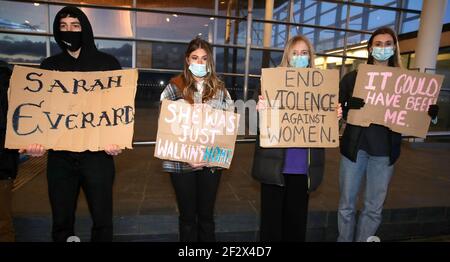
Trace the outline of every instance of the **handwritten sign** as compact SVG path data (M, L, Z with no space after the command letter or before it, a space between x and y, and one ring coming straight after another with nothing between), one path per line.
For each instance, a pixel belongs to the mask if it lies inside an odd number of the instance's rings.
M132 141L134 125L134 101L138 75L136 69L93 72L63 72L43 70L29 67L15 66L11 79L9 101L7 130L5 147L13 149L26 148L29 144L38 143L43 145L46 149L63 150L81 152L86 150L95 151L103 150L108 144L116 144L123 148L132 148Z
M350 110L348 115L347 122L351 124L368 127L371 123L383 125L396 132L417 137L425 138L430 124L430 118L427 113L429 106L436 103L444 77L440 75L427 74L398 68L360 64L354 90L353 96L364 99L365 103L364 107L358 110Z
M265 98L268 109L260 110L260 135L261 147L338 147L339 141L337 112L338 100L338 88L339 76L337 70L302 69L290 68L272 68L268 69L262 69L261 85L262 95Z
M196 104L192 105L183 101L177 101L163 100L161 107L161 112L159 118L156 144L154 156L163 159L191 163L196 163L207 162L209 166L215 166L229 168L234 154L235 141L237 136L239 119L240 115L230 111L217 110L206 104Z

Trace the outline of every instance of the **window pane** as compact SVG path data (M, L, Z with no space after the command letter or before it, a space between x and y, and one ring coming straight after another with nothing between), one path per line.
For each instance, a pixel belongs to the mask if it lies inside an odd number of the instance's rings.
M141 42L137 42L137 67L142 68L172 69L182 70L184 63L184 55L187 45L185 44L159 43L145 42L139 41Z
M8 62L27 63L39 63L45 58L46 54L46 37L36 36L15 35L11 34L0 34L0 59Z
M84 0L80 3L85 4L104 5L126 7L132 7L133 0ZM58 0L58 2L65 2L78 4L81 2L77 0ZM51 1L52 0L48 1L51 2Z
M216 53L217 53L216 60L216 68L217 72L235 73L244 74L245 72L245 49L239 48L219 48L218 46ZM263 50L251 50L250 55L250 60L249 64L250 68L250 74L255 75L261 75L261 68L266 67L274 67L278 66L281 62L283 51ZM263 58L267 55L268 62L268 66L263 65Z
M397 12L395 11L381 10L382 9L376 10L370 9L369 13L369 17L368 21L367 26L366 28L363 28L363 30L375 30L380 27L385 26L389 26L393 27L394 26Z
M132 67L132 42L128 41L121 41L101 40L96 40L96 45L99 51L101 51L109 54L114 56L120 63L122 67Z
M246 41L246 34L247 24L245 20L227 19L217 19L213 21L208 25L213 27L215 22L217 22L217 35L215 43L220 44L228 44L245 45Z
M331 3L311 1L298 1L295 3L293 17L294 22L304 23L314 25L320 25L327 26L340 27L341 23L344 23L345 21L346 8L341 8L345 5Z
M271 19L282 21L286 21L288 16L288 4L289 0L275 0L274 3L273 18ZM266 1L254 1L253 6L253 18L258 19L265 19L266 7ZM244 11L245 9L245 16L247 12L247 1L243 1L242 5L246 5L241 7Z
M4 29L22 31L46 32L48 27L47 24L47 5L29 3L25 3L6 1L2 1L0 8L0 29Z
M419 10L423 9L422 8L422 2L424 1L420 0L404 0L404 7L408 9Z
M288 25L276 24L266 23L254 22L253 25L252 40L252 44L256 46L263 46L264 36L264 24L272 25L271 26L272 31L271 33L272 39L271 37L270 47L283 48L287 40L288 34L287 29Z
M334 49L343 47L343 42L345 33L340 31L330 30L321 30L317 29L314 31L319 33L314 34L314 39L311 39L317 53L318 52L325 52L329 50L334 50Z
M158 73L142 71L139 71L138 84L135 100L136 113L135 114L135 126L133 139L139 141L152 141L156 139L158 117L159 113L159 102L161 93L171 78L177 74L165 73Z
M368 41L371 35L369 34L350 33L348 33L346 34L348 34L347 45L348 46L364 44L367 40Z
M239 48L228 48L216 47L216 72L235 73L245 73L245 49Z
M102 40L96 39L95 42L98 50L112 55L118 60L122 67L132 67L132 42L128 41L122 41ZM52 56L61 52L59 45L52 38L51 42L51 46L50 50Z
M137 0L137 8L144 8L161 10L174 11L189 12L205 14L214 14L214 4L215 0L188 0L190 1L178 0L174 1L174 0L169 1L165 0ZM219 5L225 6L227 1L219 1L224 2Z
M289 19L289 0L280 0L278 1L274 1L273 20L280 21L288 21Z
M137 17L137 36L140 38L163 39L172 40L189 41L198 36L200 36L205 39L212 42L213 36L213 20L207 17L201 17L185 16L151 13L138 12Z
M400 3L403 1L396 0L398 1L392 0L369 0L371 1L363 0L353 0L353 2L364 3L370 4L373 5L381 6L400 7ZM416 0L411 0L412 1L416 1ZM418 3L418 1L420 1L421 0L417 0ZM407 1L409 0L405 0Z
M273 24L272 27L272 47L279 48L283 48L288 39L288 30L286 25L277 24Z
M416 18L404 20L401 27L401 33L406 33L416 31L418 31L420 23L420 18L417 16Z
M132 17L130 11L110 10L106 9L90 8L80 8L87 16L92 26L95 37L103 36L110 37L133 37L132 24ZM57 12L63 8L60 6L51 6L50 11L52 24ZM51 27L51 32L53 32L53 23Z
M244 77L226 76L221 76L221 78L224 82L226 87L230 94L233 100L238 100L243 98ZM252 99L256 92L260 86L260 78L250 77L249 78L248 84L247 99Z
M448 3L447 1L447 3L446 10L444 14L443 23L446 24L450 22L450 5Z

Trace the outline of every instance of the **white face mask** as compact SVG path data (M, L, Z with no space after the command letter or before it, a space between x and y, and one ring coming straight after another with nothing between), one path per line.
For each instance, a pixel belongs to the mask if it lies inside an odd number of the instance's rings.
M204 77L208 73L206 68L206 64L198 64L192 63L189 65L189 69L194 76L199 77Z
M289 62L292 67L299 68L305 68L309 66L309 55L293 55L290 60Z
M391 46L387 47L383 47L385 48L379 47L373 47L371 54L377 61L382 61L382 62L387 60L394 55L394 48Z

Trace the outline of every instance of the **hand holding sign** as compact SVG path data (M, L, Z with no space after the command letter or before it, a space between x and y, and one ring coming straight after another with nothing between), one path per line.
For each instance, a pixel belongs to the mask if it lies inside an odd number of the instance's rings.
M430 104L428 111L428 115L432 118L430 119L435 119L437 117L439 109L439 106L435 104L431 105Z
M343 115L343 111L342 108L341 103L338 103L337 112L337 116L339 121L341 119Z
M347 107L350 109L361 109L365 104L364 100L363 99L358 97L354 97L352 96L347 103Z
M46 151L44 147L40 144L32 144L25 148L19 149L19 153L21 154L25 154L29 155L33 157L39 157L44 155Z
M105 146L105 150L104 151L109 155L116 156L122 152L122 151L119 146L119 145L114 144L110 144L110 145Z
M258 102L256 108L257 111L265 110L267 107L266 102L263 96L261 95L259 95L258 98Z

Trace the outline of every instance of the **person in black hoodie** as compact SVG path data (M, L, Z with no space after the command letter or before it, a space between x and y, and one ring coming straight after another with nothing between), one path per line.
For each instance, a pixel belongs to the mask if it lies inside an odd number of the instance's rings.
M351 242L355 240L359 242L369 241L371 236L375 235L382 218L382 211L390 180L394 171L394 165L400 154L401 134L393 131L383 125L372 124L368 127L355 126L347 123L342 138L340 148L341 156L339 181L340 193L338 217L339 242ZM383 27L375 31L369 39L367 47L369 55L367 63L380 66L401 67L400 53L396 33L388 27ZM343 117L347 120L348 110L357 110L365 105L364 99L353 97L353 91L358 71L352 71L344 76L340 83L339 101L343 106ZM364 205L357 224L355 219L356 211L356 201L361 185L365 179L365 186ZM431 118L436 118L438 111L437 105L431 105L428 111Z
M19 157L17 150L12 150L4 148L7 122L8 98L7 92L8 90L11 71L7 63L0 61L0 242L11 242L15 241L15 235L13 223L11 206L13 182L17 174L17 172Z
M62 242L74 235L75 212L80 188L84 191L93 222L91 233L91 241L112 241L113 236L112 209L112 189L115 172L113 157L121 152L120 148L116 145L108 145L104 151L94 152L89 151L81 152L57 151L49 150L47 168L48 189L53 218L52 233L53 241ZM44 60L40 67L47 70L68 71L104 71L121 69L119 62L112 56L98 51L95 45L92 28L86 15L79 8L69 6L61 9L56 15L53 26L54 38L63 51ZM19 152L26 152L32 156L41 156L46 152L41 144L33 144Z

